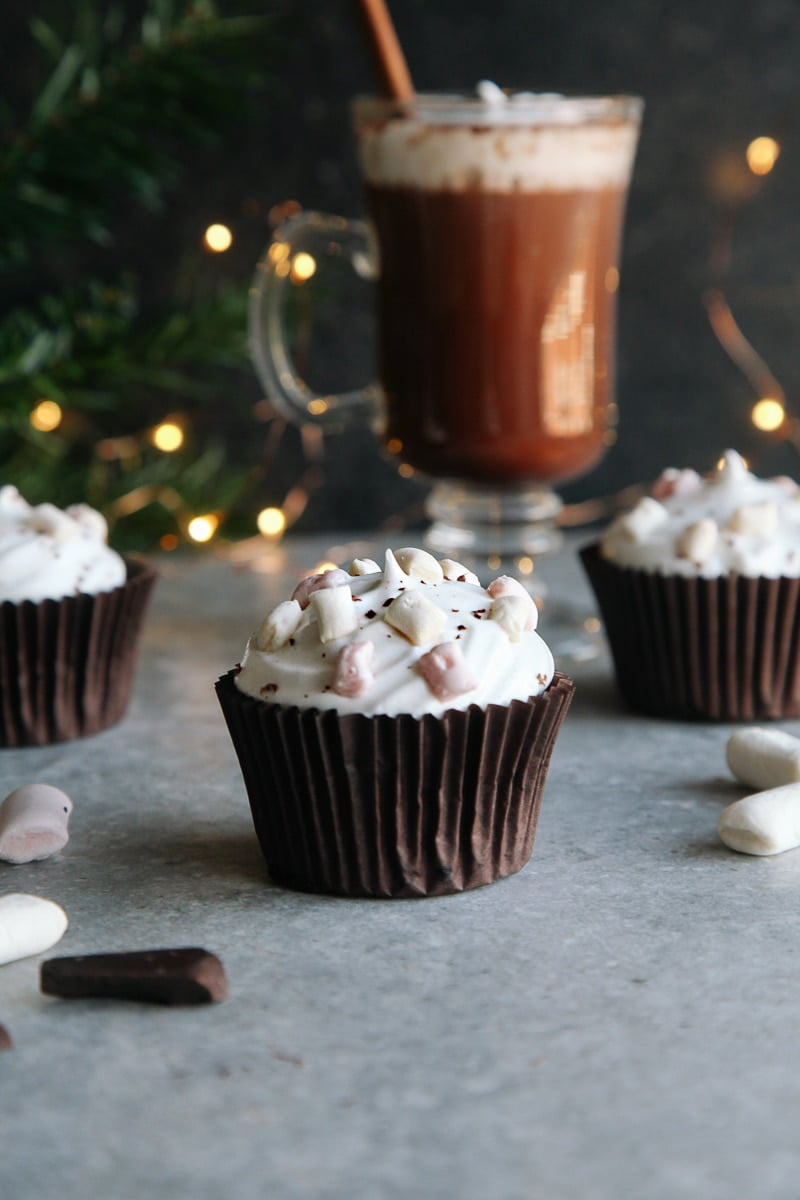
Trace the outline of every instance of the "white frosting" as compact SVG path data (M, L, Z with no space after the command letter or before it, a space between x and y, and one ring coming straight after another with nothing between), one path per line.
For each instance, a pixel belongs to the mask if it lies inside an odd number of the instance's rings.
M601 539L601 554L618 565L669 575L714 578L733 573L749 577L800 577L800 487L788 478L760 479L751 474L737 452L728 449L717 469L704 478L691 471L666 470L654 486L653 495L642 499L636 507L613 522Z
M502 103L503 93L492 85L482 84L484 99L465 100L420 96L412 113L387 119L380 105L361 102L357 107L360 160L365 179L372 184L442 190L477 189L497 192L582 190L627 186L638 136L640 106L634 99L613 100L522 94Z
M464 709L474 704L484 708L490 704L506 705L513 699L523 700L543 692L553 678L553 656L542 638L531 629L510 635L499 621L490 617L494 601L486 588L456 579L425 582L415 574L403 572L391 551L387 551L384 571L351 577L348 582L357 623L356 631L335 641L322 642L314 604L308 604L293 635L278 650L259 651L255 633L249 640L235 684L247 695L288 706L370 715L439 715L449 709ZM441 611L444 621L434 640L417 644L385 619L392 599L415 593ZM469 679L475 686L455 697L439 699L417 664L420 658L439 644L458 647L459 679ZM346 647L366 641L375 647L368 654L370 679L363 692L356 696L338 694L332 690L338 657Z
M102 514L85 505L75 505L61 510L50 504L31 506L12 485L0 487L0 602L42 601L82 593L94 594L109 591L124 583L127 574L124 560L106 544L107 528Z

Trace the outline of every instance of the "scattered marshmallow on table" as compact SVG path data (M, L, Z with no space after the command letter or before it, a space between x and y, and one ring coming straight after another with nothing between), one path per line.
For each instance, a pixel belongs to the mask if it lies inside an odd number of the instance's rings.
M780 730L758 727L740 729L727 740L726 755L728 766L736 778L747 785L761 789L768 789L800 781L800 739Z
M59 788L46 784L35 783L21 786L10 793L0 805L0 859L13 864L20 864L51 857L68 842L68 819L73 807L71 799Z
M67 928L68 920L66 912L57 903L38 896L22 893L8 893L0 897L0 965L47 951L60 940Z
M800 783L791 783L750 795L727 806L719 816L717 827L720 838L728 847L743 853L762 856L777 854L800 846Z

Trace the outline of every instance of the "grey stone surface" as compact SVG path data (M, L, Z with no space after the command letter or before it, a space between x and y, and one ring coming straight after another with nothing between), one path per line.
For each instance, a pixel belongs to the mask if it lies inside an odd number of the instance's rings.
M229 975L230 997L218 1007L171 1009L117 1002L55 1000L39 994L37 957L0 968L0 1018L16 1047L0 1057L0 1195L11 1200L151 1197L155 1200L380 1200L404 1197L572 1200L720 1200L735 1196L796 1200L800 1153L796 1131L800 1078L797 1026L800 853L756 860L727 851L714 835L717 812L741 791L725 777L724 746L730 727L659 722L625 713L615 695L606 657L574 670L579 688L554 754L532 860L519 875L488 888L441 900L378 902L307 896L273 888L265 876L237 766L213 693L213 678L234 663L257 616L326 547L318 541L290 543L273 558L285 577L238 569L225 559L164 560L131 709L120 727L83 742L0 754L0 793L36 779L63 787L75 801L69 845L51 861L0 868L0 891L30 891L60 901L70 914L70 929L52 955L198 943L221 956ZM589 603L573 554L551 573L579 606Z

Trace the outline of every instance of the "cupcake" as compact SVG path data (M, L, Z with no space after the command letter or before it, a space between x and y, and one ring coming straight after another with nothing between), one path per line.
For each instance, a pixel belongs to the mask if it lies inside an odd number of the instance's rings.
M536 606L520 583L503 576L485 588L462 565L409 548L386 553L384 567L367 559L302 580L291 597L272 610L248 641L242 663L216 682L217 693L242 770L256 830L273 882L302 890L354 896L409 897L453 893L487 884L522 869L531 854L542 791L555 738L574 691L572 681L555 669L551 652L536 631Z
M583 564L595 593L603 619L622 696L633 710L664 717L733 721L800 717L800 487L786 476L761 480L750 473L739 454L729 449L715 470L704 477L691 470L666 470L635 508L615 520L597 542L581 551Z
M62 510L51 504L30 505L11 484L0 490L0 747L43 745L92 734L116 723L126 710L133 678L139 632L156 573L143 562L123 558L108 546L106 522L99 512L82 503Z

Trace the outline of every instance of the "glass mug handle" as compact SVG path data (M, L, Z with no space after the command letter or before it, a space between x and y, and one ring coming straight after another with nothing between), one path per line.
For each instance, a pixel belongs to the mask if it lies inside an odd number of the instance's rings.
M331 428L351 427L358 424L375 427L380 418L381 390L375 382L361 389L335 394L316 393L297 372L290 356L286 316L286 303L293 273L303 272L328 257L348 261L359 278L371 280L376 277L377 253L368 223L311 211L301 211L278 227L258 266L249 297L248 316L249 348L254 367L267 396L281 414L296 424L313 423ZM300 273L301 280L311 276Z

